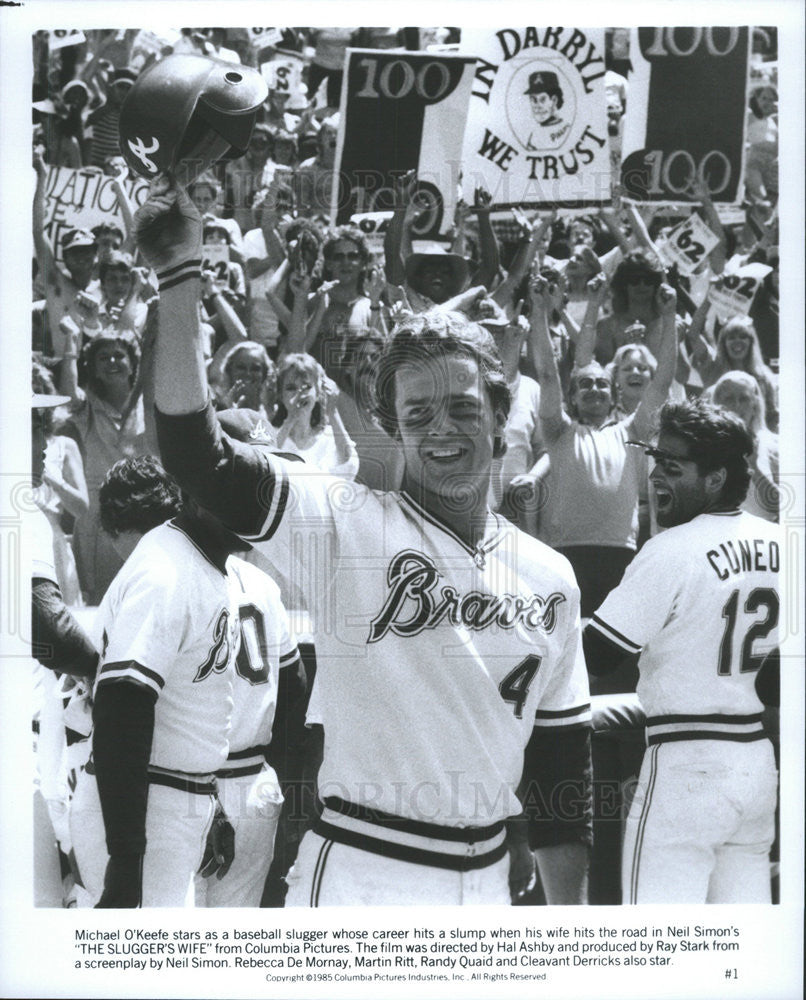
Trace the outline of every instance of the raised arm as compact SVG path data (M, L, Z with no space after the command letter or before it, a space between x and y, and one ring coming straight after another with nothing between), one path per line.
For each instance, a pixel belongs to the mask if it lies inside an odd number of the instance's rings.
M587 282L587 301L586 308L579 331L579 335L576 341L575 361L576 367L581 368L592 363L596 341L596 331L598 318L601 307L607 292L608 284L604 273L600 272Z
M278 487L269 459L253 446L234 441L221 432L210 404L199 310L202 220L187 193L165 174L152 181L148 199L135 216L138 247L149 264L156 270L160 281L159 319L155 355L155 396L160 452L164 466L191 496L233 530L248 534L258 531L266 516L265 503L271 503Z
M124 182L128 176L128 169L124 161L120 164L115 164L118 168L112 180L112 185L117 197L122 216L126 235L121 249L126 252L133 252L135 248L134 237L134 206L125 189Z
M70 397L73 404L82 403L85 399L85 395L78 383L78 362L81 333L80 329L69 315L65 315L60 321L59 326L60 332L65 336L65 349L62 359L59 383L59 388L62 393Z
M554 218L555 213L540 218L536 216L530 221L517 209L513 208L512 213L520 228L520 242L507 275L494 291L492 297L502 308L511 309L513 292L521 283L531 269L539 247Z
M492 197L484 187L476 187L474 195L474 208L478 221L480 266L473 279L473 284L482 284L490 290L499 272L499 251L498 242L490 220Z
M413 188L416 183L416 171L410 170L406 174L393 178L393 214L384 238L385 272L387 280L390 284L402 286L405 282L405 266L403 256L404 233L406 217Z
M571 423L570 418L564 411L561 381L549 330L547 316L547 283L544 278L537 276L530 281L529 291L531 302L530 329L527 343L531 359L537 374L541 392L539 414L542 427L545 435L552 438L558 437L565 427Z
M701 205L705 222L714 234L719 238L719 242L709 254L708 258L713 274L720 274L724 269L727 256L726 250L727 246L724 228L711 198L709 189L706 183L697 178L692 182L692 190L693 196Z
M53 252L49 243L44 234L46 213L45 200L45 191L48 173L48 167L44 160L40 147L35 147L33 154L33 166L36 173L36 183L34 195L32 216L34 248L40 272L46 282L52 283L58 274Z
M677 363L676 295L672 287L667 284L661 284L656 293L656 303L661 319L661 339L657 356L658 367L635 413L633 420L634 429L640 438L645 439L653 435L655 414L666 401L673 381Z
M293 306L290 312L283 306L288 316L288 322L284 324L289 329L285 347L285 353L300 353L305 351L307 323L307 315L311 278L306 269L292 272L288 281L294 297Z
M204 271L202 277L202 293L204 298L212 298L214 309L221 322L228 341L235 343L248 339L248 332L233 306L216 282L215 276L212 271Z

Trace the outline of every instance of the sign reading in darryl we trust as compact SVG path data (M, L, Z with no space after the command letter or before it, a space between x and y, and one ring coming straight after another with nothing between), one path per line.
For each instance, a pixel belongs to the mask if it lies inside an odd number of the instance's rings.
M474 188L481 184L492 193L494 207L555 205L578 206L602 205L610 201L610 159L606 119L604 30L559 27L482 29L463 33L462 51L478 57L463 150L465 200L471 201Z

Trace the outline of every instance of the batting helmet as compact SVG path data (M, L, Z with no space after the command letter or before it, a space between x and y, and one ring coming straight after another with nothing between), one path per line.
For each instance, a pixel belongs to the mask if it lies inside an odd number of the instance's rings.
M151 178L164 171L172 171L186 185L214 162L224 157L238 157L246 151L255 122L257 111L268 95L267 83L258 71L242 65L194 54L173 54L154 64L139 76L122 105L119 121L120 149L132 172Z

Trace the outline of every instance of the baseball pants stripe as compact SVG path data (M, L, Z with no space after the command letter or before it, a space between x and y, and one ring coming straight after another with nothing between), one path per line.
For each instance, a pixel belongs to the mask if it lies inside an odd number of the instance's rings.
M648 752L650 758L649 765L649 775L646 796L638 822L638 830L630 868L630 886L629 903L635 903L636 899L641 857L641 850L652 800L652 796L657 776L657 747L652 747Z

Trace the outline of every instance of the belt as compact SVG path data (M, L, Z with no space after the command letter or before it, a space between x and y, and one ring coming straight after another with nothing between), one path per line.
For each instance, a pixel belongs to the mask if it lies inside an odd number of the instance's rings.
M150 766L148 770L148 783L162 785L192 794L217 796L217 787L215 776L211 774L195 774L159 768ZM92 759L87 762L85 769L88 774L95 775L96 770Z
M268 745L257 745L246 749L231 751L228 755L227 762L240 762L236 766L219 769L216 773L216 777L222 779L239 777L258 774L264 769L266 761L266 754L268 750Z
M504 823L500 821L485 827L447 827L397 816L332 797L324 799L324 810L313 826L313 831L326 839L385 857L417 864L463 872L484 868L494 864L506 855L507 851Z
M763 726L761 713L746 715L731 715L715 713L699 715L677 714L649 716L646 721L647 745L686 740L722 740L740 742L751 742L765 739L766 735Z

